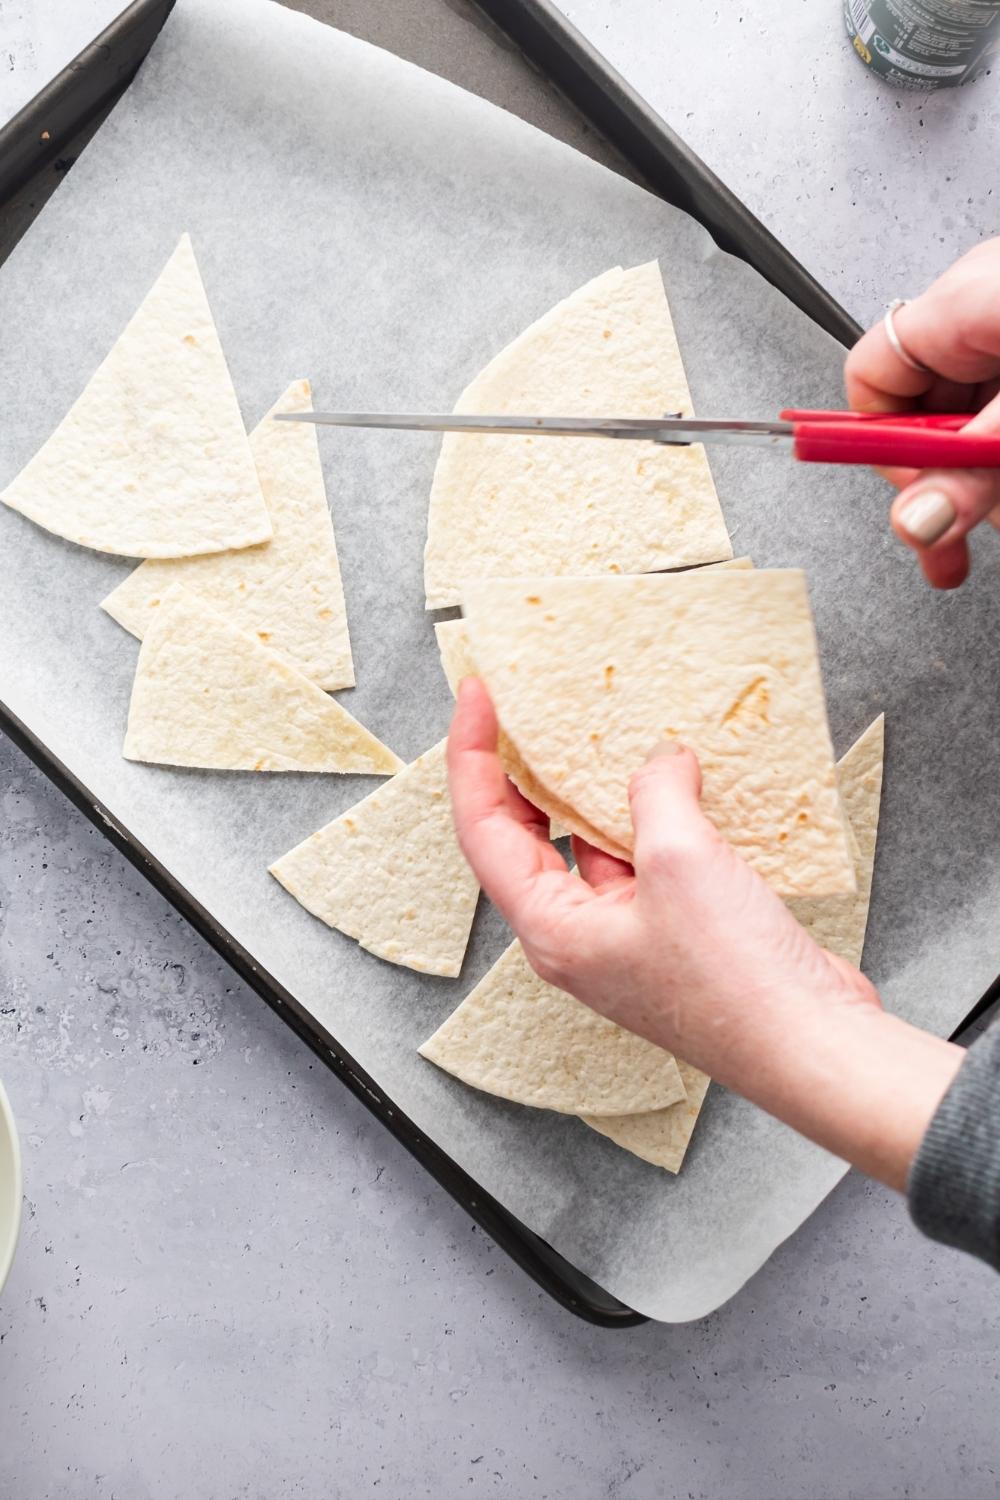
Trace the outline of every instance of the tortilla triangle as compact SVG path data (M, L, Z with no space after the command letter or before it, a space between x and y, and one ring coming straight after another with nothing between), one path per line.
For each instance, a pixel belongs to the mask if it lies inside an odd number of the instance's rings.
M674 448L601 439L445 435L431 489L425 557L426 607L457 604L469 579L495 576L633 573L729 558L732 550L703 447ZM454 410L464 413L612 416L661 416L668 412L692 413L691 399L657 262L626 270L610 269L559 303L498 354L462 393Z
M679 1172L710 1085L709 1076L677 1058L678 1069L686 1090L686 1098L667 1108L642 1114L612 1116L580 1115L584 1123L640 1158L673 1173Z
M472 1086L515 1102L566 1113L639 1113L684 1099L683 1083L672 1055L605 1019L570 995L541 980L531 968L519 941L514 941L444 1024L419 1048L420 1055Z
M469 588L464 603L472 656L490 692L504 732L533 781L530 799L583 838L626 860L633 846L627 782L657 740L677 738L691 745L702 763L704 811L741 854L784 896L853 894L854 874L836 781L811 614L803 574L797 570L696 570L680 574L606 579L491 579Z
M255 547L187 558L146 560L102 602L102 608L139 639L168 588L179 583L209 603L238 628L249 631L328 692L355 685L344 597L334 534L327 502L315 427L310 424L273 421L274 413L306 411L312 406L309 381L294 382L253 431L248 439L273 529L272 539Z
M51 436L0 496L7 504L48 530L89 548L136 557L177 557L249 546L269 539L271 529L235 393L188 236L184 235L160 276L101 365Z
M146 632L139 652L123 753L127 759L179 766L262 771L302 771L389 775L403 766L400 760L334 700L254 636L234 628L215 609L177 585L167 593Z
M860 964L869 909L880 803L884 750L884 716L879 716L838 762L839 787L852 832L856 854L857 895L847 905L842 901L790 901L789 906L818 943L855 965ZM624 1115L614 1118L584 1115L584 1122L639 1157L672 1172L679 1171L709 1085L708 1076L678 1059L678 1065L687 1093L687 1101L644 1115Z
M357 804L279 859L269 871L303 906L380 958L423 972L453 977L460 973L480 888L461 852L453 828L445 762L446 741L441 741Z

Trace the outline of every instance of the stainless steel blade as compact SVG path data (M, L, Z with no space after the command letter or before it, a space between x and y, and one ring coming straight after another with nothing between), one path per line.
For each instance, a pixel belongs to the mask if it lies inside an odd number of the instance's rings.
M747 444L782 447L792 444L792 425L782 422L722 421L690 418L563 418L497 415L299 412L275 414L275 420L308 422L321 425L440 432L592 437L648 441L685 446L695 443Z

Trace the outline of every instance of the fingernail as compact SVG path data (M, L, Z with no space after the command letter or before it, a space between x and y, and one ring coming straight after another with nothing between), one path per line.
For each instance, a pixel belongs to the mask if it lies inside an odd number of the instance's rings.
M922 544L929 545L939 540L954 522L956 513L953 503L943 491L929 488L918 493L903 506L899 515L899 522L912 538Z
M679 754L684 747L679 741L662 739L655 744L646 756L647 762L658 757Z

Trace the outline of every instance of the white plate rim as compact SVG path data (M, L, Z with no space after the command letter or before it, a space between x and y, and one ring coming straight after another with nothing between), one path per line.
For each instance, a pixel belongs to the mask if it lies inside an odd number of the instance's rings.
M0 1143L5 1135L9 1141L13 1167L13 1212L6 1240L0 1239L0 1292L4 1286L12 1264L20 1230L22 1203L22 1169L18 1134L10 1101L0 1082Z

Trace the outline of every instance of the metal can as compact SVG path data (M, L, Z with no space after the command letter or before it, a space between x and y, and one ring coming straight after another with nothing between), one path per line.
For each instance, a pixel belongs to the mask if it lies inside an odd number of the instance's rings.
M891 84L901 88L923 90L957 86L979 75L987 67L988 55L1000 41L1000 0L844 0L844 18L855 51L870 70Z

